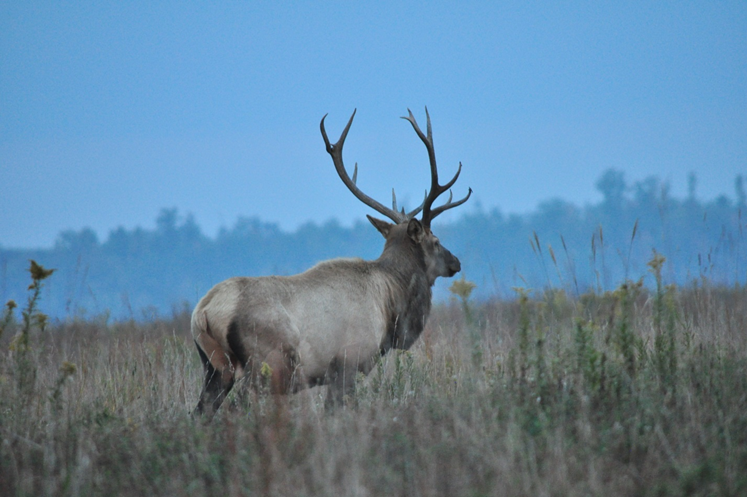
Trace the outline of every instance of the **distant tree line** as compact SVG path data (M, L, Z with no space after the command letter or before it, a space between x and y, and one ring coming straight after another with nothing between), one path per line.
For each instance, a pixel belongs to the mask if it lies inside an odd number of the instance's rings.
M514 286L539 290L550 286L574 293L611 290L626 279L638 279L647 275L646 265L655 251L667 257L663 273L669 283L689 284L704 281L722 286L747 283L746 201L744 177L736 177L733 198L722 195L706 202L696 198L697 178L691 173L685 199L672 198L668 184L653 176L629 185L621 171L608 170L595 182L604 199L596 205L578 206L560 199L546 200L533 212L522 216L474 207L455 222L434 227L434 231L462 262L464 277L478 284L477 297L512 297ZM158 216L155 230L116 228L102 243L91 229L60 232L54 247L29 250L0 249L0 299L23 301L28 281L29 258L57 271L45 287L41 305L48 314L60 318L89 317L144 318L193 305L213 284L232 276L286 275L301 272L320 260L342 256L372 259L378 256L384 243L379 233L364 220L347 229L333 219L323 224L307 223L291 233L257 218L239 218L232 228L224 228L213 238L205 236L191 215L181 216L176 209L163 209ZM436 297L445 297L448 281L437 286Z

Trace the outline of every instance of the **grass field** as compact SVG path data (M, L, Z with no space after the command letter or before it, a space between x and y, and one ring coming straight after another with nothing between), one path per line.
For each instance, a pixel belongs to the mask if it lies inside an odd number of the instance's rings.
M478 303L457 299L434 309L423 337L411 351L388 355L367 378L359 378L358 393L343 409L325 413L322 388L312 389L285 400L235 389L212 423L205 425L189 417L201 388L202 370L190 336L188 310L154 322L107 323L105 319L46 324L34 304L26 307L28 318L5 319L0 344L0 490L2 496L281 495L515 496L572 495L747 495L747 289L717 288L702 282L687 288L661 287L653 292L631 282L612 292L570 298L562 290L519 294L515 300Z

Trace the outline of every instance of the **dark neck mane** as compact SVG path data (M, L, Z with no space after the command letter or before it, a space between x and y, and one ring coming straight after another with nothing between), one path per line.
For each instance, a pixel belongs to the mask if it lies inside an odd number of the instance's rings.
M431 287L427 279L425 257L422 247L414 244L407 237L394 237L386 242L383 254L373 263L386 274L390 283L389 299L387 303L388 328L380 346L382 356L392 348L408 350L423 331L431 306Z

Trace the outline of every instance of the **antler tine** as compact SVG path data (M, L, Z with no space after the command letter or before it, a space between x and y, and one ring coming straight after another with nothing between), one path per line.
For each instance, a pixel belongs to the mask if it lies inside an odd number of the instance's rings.
M451 188L457 180L461 172L461 162L456 174L449 182L444 185L439 185L437 166L433 142L431 120L426 106L425 111L427 120L426 135L420 129L410 109L408 107L408 116L403 118L410 122L418 136L425 145L428 152L431 174L431 187L421 207L423 213L422 222L425 227L429 228L432 220L438 215L448 209L458 206L465 202L471 194L471 189L465 198L457 202L451 203L451 194L448 202L443 205L435 209L431 209L433 202L443 193Z
M329 141L324 124L324 122L328 114L324 115L320 123L320 127L321 131L325 144L327 152L331 155L333 155L333 160L334 158L333 151L339 149L339 153L341 157L342 148L348 132L352 124L355 115L357 111L357 107L352 114L337 143L333 145Z
M407 214L407 219L411 219L421 212L425 204L425 200L427 199L428 193L426 190L424 200L419 206L408 213Z
M454 177L447 183L442 187L444 191L451 188L454 185L458 178L461 172L462 167L462 163L460 161L458 169Z
M427 106L425 106L425 110L427 121L427 138L433 147L432 130L431 122Z
M357 162L356 164L353 179L350 178L345 168L342 157L342 152L345 139L354 119L357 109L355 109L341 135L339 140L335 144L331 144L327 135L324 124L327 114L321 119L320 128L325 144L326 149L332 158L336 170L341 179L346 186L361 202L397 223L405 221L410 218L403 213L400 213L395 210L389 209L364 193L356 186L357 178Z
M452 196L450 191L449 201L435 209L431 209L431 220L446 210L456 207L466 202L470 198L472 191L471 187L470 187L466 196L460 200L455 202L451 202Z
M398 212L401 212L401 214L405 215L408 220L411 219L421 212L425 203L425 199L419 206L408 213L405 213L404 205L400 210L397 204L395 191L393 187L392 192L392 201L393 209ZM425 194L425 198L427 198L428 193L426 190Z

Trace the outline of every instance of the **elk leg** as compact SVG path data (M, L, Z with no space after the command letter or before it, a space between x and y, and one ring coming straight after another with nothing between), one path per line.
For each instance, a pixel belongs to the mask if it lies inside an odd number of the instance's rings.
M210 420L224 400L234 384L234 376L228 361L224 356L220 358L213 358L213 362L220 363L216 369L213 364L199 344L196 341L197 349L205 370L204 385L197 405L192 415L198 415L207 414Z
M294 375L298 363L296 350L289 346L284 346L269 353L264 361L269 367L269 391L273 394L287 394L293 392L295 388L294 382L295 380Z
M325 400L325 408L332 408L343 405L345 395L353 396L355 392L355 386L356 376L358 372L368 373L375 362L376 356L370 357L361 355L361 351L359 346L350 346L345 349L336 357L331 362L328 367L326 382L329 386L327 396Z
M325 408L330 409L343 405L345 395L352 395L355 391L355 376L358 368L349 363L344 356L342 357L335 357L328 366L326 383L328 384L328 392L325 401Z

